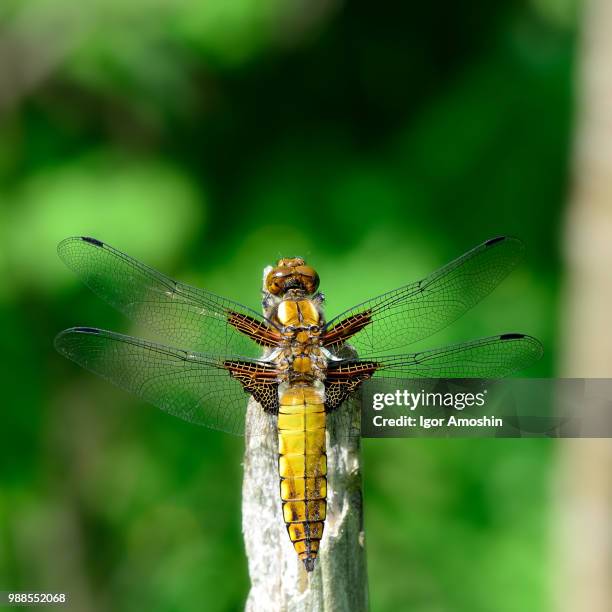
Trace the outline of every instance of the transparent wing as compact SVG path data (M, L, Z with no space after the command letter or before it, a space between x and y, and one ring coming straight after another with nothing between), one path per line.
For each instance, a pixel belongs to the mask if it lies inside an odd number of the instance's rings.
M493 290L521 260L524 245L516 238L498 237L481 244L424 279L389 292L351 308L329 322L326 328L329 339L347 340L363 355L383 354L432 335L457 319ZM335 350L342 344L336 340Z
M532 365L542 357L542 344L535 338L521 334L506 334L412 354L383 357L367 356L357 360L348 359L336 365L335 370L340 379L343 375L348 379L368 372L372 374L371 378L364 380L363 385L368 386L370 392L390 392L394 389L402 388L402 380L441 378L483 378L492 379L505 377ZM360 424L344 403L333 413L338 429L348 437L354 437L360 434ZM357 401L360 396L356 394L352 398Z
M360 361L372 360L377 366L374 378L382 377L389 378L502 378L532 365L541 358L543 351L541 343L531 336L510 333L412 354L379 358L373 357L363 357Z
M261 354L261 349L255 342L228 323L228 318L241 319L263 328L270 327L269 322L253 310L207 291L175 281L112 247L93 238L81 237L71 237L61 242L58 247L59 256L93 292L132 319L143 322L176 344L204 353L224 353L256 357Z
M240 383L230 376L224 364L225 358L185 351L111 332L93 328L72 328L62 332L56 337L55 346L60 353L94 373L169 413L193 423L239 435L244 434L246 409L248 398ZM263 420L269 417L261 410L261 427L254 423L252 428L255 433L263 427ZM268 368L268 364L251 360L253 367Z

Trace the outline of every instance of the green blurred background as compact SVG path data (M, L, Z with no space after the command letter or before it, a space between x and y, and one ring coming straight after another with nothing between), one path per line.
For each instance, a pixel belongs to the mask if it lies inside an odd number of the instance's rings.
M552 375L556 372L559 292L561 287L560 235L567 192L577 11L570 0L484 1L399 3L377 8L367 2L251 0L151 0L31 1L5 0L0 7L0 312L2 415L0 423L0 589L69 591L76 609L87 611L241 610L249 585L240 529L241 439L191 426L140 403L61 358L52 348L53 335L68 326L88 324L130 333L130 324L80 285L55 255L55 244L68 235L93 235L173 276L258 308L262 268L280 256L303 255L319 270L330 316L366 298L416 279L486 239L502 233L520 236L527 246L526 262L493 294L458 323L422 345L431 346L508 331L532 333L545 343L546 357L526 375ZM546 611L551 605L548 519L554 442L544 440L366 440L363 445L366 526L371 604L374 611Z

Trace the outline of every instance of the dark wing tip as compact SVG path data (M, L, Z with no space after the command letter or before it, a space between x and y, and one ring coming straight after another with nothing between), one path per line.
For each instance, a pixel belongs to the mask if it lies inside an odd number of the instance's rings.
M86 236L71 236L73 237L68 237L60 241L57 247L58 254L63 261L70 267L71 267L69 262L71 258L70 253L73 246L77 243L83 243L83 242L101 249L106 245L101 241L95 238Z
M488 240L485 242L485 246L491 246L495 244L508 239L508 237L506 236L498 236Z
M67 347L70 342L70 338L76 333L80 333L96 335L103 333L101 329L90 327L74 327L62 331L58 333L54 340L54 346L57 351L67 356Z
M103 247L104 245L105 244L101 241L95 238L86 236L82 236L79 238L83 241L93 245L97 247Z
M68 331L82 333L96 334L100 334L101 330L97 328L89 327L74 327L69 330L65 330Z
M315 562L315 558L309 557L311 558L307 558L303 559L304 566L307 572L311 572L314 570Z
M542 357L544 353L544 348L542 344L538 339L526 334L516 333L507 333L499 336L499 340L504 341L523 340L525 345L528 345L531 351L532 363L534 363Z
M487 248L503 243L508 243L509 246L512 245L520 251L524 251L524 245L522 241L518 238L514 236L505 235L502 235L491 238L483 243L484 247Z

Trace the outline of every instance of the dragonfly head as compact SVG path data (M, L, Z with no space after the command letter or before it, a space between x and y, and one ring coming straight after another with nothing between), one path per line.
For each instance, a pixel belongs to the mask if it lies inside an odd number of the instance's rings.
M309 295L315 293L319 285L319 277L316 271L310 266L306 265L304 259L299 257L292 258L283 258L278 261L275 267L272 268L268 274L265 282L266 288L271 294L281 296L291 289L302 291Z

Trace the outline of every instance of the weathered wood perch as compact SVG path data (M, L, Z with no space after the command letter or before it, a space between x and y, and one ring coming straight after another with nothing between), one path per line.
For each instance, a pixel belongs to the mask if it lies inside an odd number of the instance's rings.
M251 584L251 588L246 604L246 612L360 612L368 609L367 583L360 460L360 438L351 434L360 418L360 403L356 400L348 401L328 417L327 443L328 483L327 515L320 553L313 572L307 573L290 542L282 515L279 487L277 430L271 417L265 431L261 431L262 407L251 398L247 410L242 512L243 530Z

